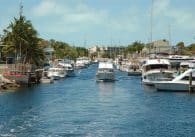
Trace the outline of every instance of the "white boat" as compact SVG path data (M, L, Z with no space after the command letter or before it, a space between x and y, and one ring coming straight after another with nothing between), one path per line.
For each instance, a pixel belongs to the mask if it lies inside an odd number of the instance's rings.
M191 61L184 61L180 63L180 68L188 69L191 68L195 68L195 63Z
M195 60L193 58L189 56L179 55L170 55L168 58L170 62L172 65L172 66L177 67L179 67L181 62L189 62Z
M54 81L54 79L52 78L47 77L43 77L40 79L40 83L48 84L49 83L53 83Z
M82 57L83 60L86 67L88 67L91 63L91 62L90 58L86 57Z
M119 70L123 71L124 72L128 72L129 63L128 65L129 62L128 59L122 59L121 65L119 65Z
M42 76L40 80L40 83L53 83L54 81L53 77L48 77L48 71L43 71L42 74Z
M48 77L53 77L54 79L55 80L66 77L66 72L64 68L54 67L50 68L48 70Z
M82 58L77 58L75 64L75 68L78 69L82 69L88 67L86 65L86 61Z
M106 61L104 62L99 62L98 69L96 75L96 81L104 81L102 82L107 81L115 81L115 77L114 66L112 62Z
M73 64L71 64L67 62L60 62L58 65L62 66L65 70L66 72L66 76L70 77L75 76L74 69L72 65Z
M181 55L170 55L168 58L169 60L174 61L181 61L179 62L184 61L193 60L193 58L189 56Z
M160 91L189 91L189 77L191 72L192 74L192 85L194 88L195 84L195 69L188 69L188 70L178 76L171 81L164 81L156 82L155 85L156 89Z
M174 71L170 70L170 66L171 66L169 61L165 59L149 59L145 62L146 63L142 65L142 80L143 84L154 86L154 84L158 81L172 80L173 79L173 75Z

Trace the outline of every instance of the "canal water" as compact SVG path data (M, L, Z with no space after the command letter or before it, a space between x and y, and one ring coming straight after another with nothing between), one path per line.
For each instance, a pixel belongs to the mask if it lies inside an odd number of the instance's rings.
M76 77L67 78L57 81L53 84L43 84L35 85L29 88L24 88L14 92L0 92L0 137L46 137L73 137L122 137L150 137L148 136L168 137L173 136L190 137L195 135L195 96L187 93L165 92L157 92L154 88L142 86L140 77L129 77L125 72L116 71L116 75L117 81L110 83L96 83L95 76L97 65L91 65L89 68L76 71Z

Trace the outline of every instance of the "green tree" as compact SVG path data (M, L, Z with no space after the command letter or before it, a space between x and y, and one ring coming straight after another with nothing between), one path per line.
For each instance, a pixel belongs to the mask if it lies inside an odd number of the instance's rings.
M110 57L109 53L106 53L106 52L102 54L101 57L104 58L110 58Z
M136 53L134 52L140 53L144 47L144 43L142 43L138 41L135 42L129 45L128 46L125 50L125 53L131 53L129 54Z
M195 55L195 43L190 44L189 46L185 47L185 50L189 52L191 55Z
M38 35L31 22L32 21L26 20L27 19L23 16L20 16L19 19L15 18L14 17L14 21L10 23L8 27L5 30L4 28L4 33L3 40L5 45L8 45L4 47L3 50L6 55L13 54L11 55L15 55L16 58L15 59L21 63L25 63L24 64L28 63L32 64L39 65L43 62L45 56L44 55L43 49L39 46L38 47L38 42L39 40L37 36Z
M80 55L80 57L84 56L88 56L88 50L86 48L82 47L76 47L76 50L78 54L78 58Z
M75 47L71 46L67 43L58 41L56 41L52 39L49 43L50 43L51 47L53 47L55 51L53 55L55 59L58 58L67 58L76 60L77 57L86 56L88 56L88 50L86 48L82 47Z
M176 45L178 49L178 54L183 54L183 49L184 51L185 46L184 42L178 42Z

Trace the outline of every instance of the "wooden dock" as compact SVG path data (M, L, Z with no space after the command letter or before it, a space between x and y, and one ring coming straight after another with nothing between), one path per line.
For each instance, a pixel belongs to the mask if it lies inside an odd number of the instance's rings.
M26 85L30 85L34 83L38 83L41 77L42 71L42 69L35 70L37 69L35 68L33 68L33 66L29 64L3 64L1 65L0 66L0 74L7 79L12 80L10 81L15 81L17 83L21 85L25 84Z

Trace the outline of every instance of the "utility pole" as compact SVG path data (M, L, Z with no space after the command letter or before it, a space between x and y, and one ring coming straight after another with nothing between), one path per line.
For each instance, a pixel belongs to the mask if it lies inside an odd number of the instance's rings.
M22 0L21 0L19 6L19 15L20 17L19 18L21 19L23 15L23 7ZM19 53L19 58L21 63L21 55L22 57L21 50L21 41L20 41L19 45L20 43L19 47L20 45L20 47L19 51L20 49ZM20 34L22 33L22 30L19 31L21 31ZM18 59L18 56L17 57Z
M153 40L153 4L154 0L152 0L151 13L151 23L150 21L151 25L150 23L151 27L150 25L151 31L151 43Z
M153 6L154 0L152 0L151 11L150 25L150 30L151 28L150 32L151 30L150 34L151 32L150 37L150 42L151 42L149 46L149 52L150 54L151 50L153 43L152 45L153 37Z
M171 25L169 25L169 33L168 31L169 37L169 45L172 46L171 39Z
M20 7L19 5L20 10L19 8L19 14L21 18L23 14L23 7L22 0L20 2Z

